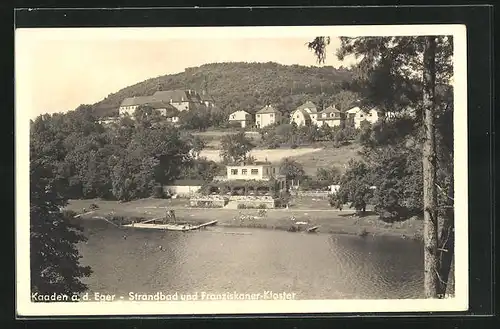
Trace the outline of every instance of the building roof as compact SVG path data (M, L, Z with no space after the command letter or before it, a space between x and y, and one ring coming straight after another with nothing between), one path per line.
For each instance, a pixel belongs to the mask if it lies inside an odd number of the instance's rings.
M137 97L127 98L122 102L121 106L143 106L145 105L150 106L155 109L166 109L172 111L177 111L177 109L172 105L168 102L164 101L153 96L139 96Z
M339 110L334 106L333 105L328 107L319 113L322 113L320 114L327 113L340 113L340 110Z
M317 112L317 107L313 102L309 101L306 102L298 107L297 110L306 110L304 109L308 108L312 111L310 112Z
M354 107L346 111L346 113L356 113L360 111L361 110L360 108L356 106L357 107Z
M256 112L257 114L274 113L282 113L270 105L267 105L260 110Z
M245 113L245 115L251 115L249 113L243 110L236 110L238 111L231 112L230 115L232 115L236 113L241 112Z
M151 96L136 96L132 97L126 98L122 101L121 106L128 106L143 105L153 101L155 101L155 99Z
M241 163L232 165L228 165L225 167L232 167L230 168L237 167L244 167L259 166L272 165L272 163L268 161L255 161L251 163Z
M193 90L167 90L165 91L158 91L153 94L154 97L161 100L169 102L172 100L172 102L188 102L186 101L195 102L202 102L199 94Z

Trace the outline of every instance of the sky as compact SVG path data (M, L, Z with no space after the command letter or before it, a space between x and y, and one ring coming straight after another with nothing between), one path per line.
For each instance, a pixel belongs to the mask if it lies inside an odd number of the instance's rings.
M459 38L464 43L465 27L458 25L380 25L376 26L331 26L223 27L113 28L41 28L15 29L15 75L16 113L33 118L43 113L65 112L76 108L81 104L92 104L123 88L157 76L182 72L187 68L215 62L275 62L286 65L296 65L317 66L316 58L305 44L318 36L331 36L331 43L327 49L326 65L336 67L349 66L355 62L354 58L347 58L341 63L334 54L340 45L339 36L355 37L360 36L435 35L437 31L444 35L454 35L455 44Z
M128 35L101 30L93 33L84 33L83 29L59 29L55 30L41 29L26 29L16 32L16 92L23 96L23 100L30 108L28 115L33 118L43 113L65 112L76 108L81 104L92 104L123 88L150 78L162 75L183 72L185 68L216 62L275 62L287 65L296 64L310 66L317 66L316 58L306 45L314 36L277 35L259 36L248 34L237 38L233 35L191 34L187 37L165 35L154 37L152 31ZM347 64L338 61L334 54L340 43L339 38L333 38L325 64L336 67Z

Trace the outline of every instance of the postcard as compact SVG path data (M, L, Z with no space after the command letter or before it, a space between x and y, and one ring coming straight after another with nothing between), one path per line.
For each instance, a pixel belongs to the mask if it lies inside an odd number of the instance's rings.
M84 28L17 28L15 34L16 224L16 308L19 316L265 314L460 311L468 308L467 80L466 61L466 29L464 25L413 25L349 26Z

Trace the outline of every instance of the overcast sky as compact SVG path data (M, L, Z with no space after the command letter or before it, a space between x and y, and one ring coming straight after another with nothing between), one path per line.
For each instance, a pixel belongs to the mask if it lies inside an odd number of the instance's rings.
M153 30L144 30L140 33L124 33L123 29L112 33L112 29L91 29L87 32L83 29L25 29L16 31L16 91L22 98L31 119L43 113L63 112L74 109L81 104L92 104L125 87L156 76L182 72L185 68L198 66L206 63L239 61L254 62L275 62L287 65L318 65L314 53L309 50L305 43L312 40L313 36L271 35L258 36L249 34L237 38L233 35L191 34L187 37L180 37L177 32L174 38L166 32L161 35ZM335 51L339 44L338 38L333 38L325 64L337 67L341 65L334 55Z

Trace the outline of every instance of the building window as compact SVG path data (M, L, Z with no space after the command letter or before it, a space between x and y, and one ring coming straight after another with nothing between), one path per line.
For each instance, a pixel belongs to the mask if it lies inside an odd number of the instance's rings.
M238 169L231 169L231 175L237 175L238 173Z
M247 175L247 169L242 169L242 173L243 175Z
M274 166L272 171L274 175L276 173L276 169Z
M258 175L258 169L251 169L251 174L254 175Z
M274 117L274 113L273 115L271 112L270 117Z

